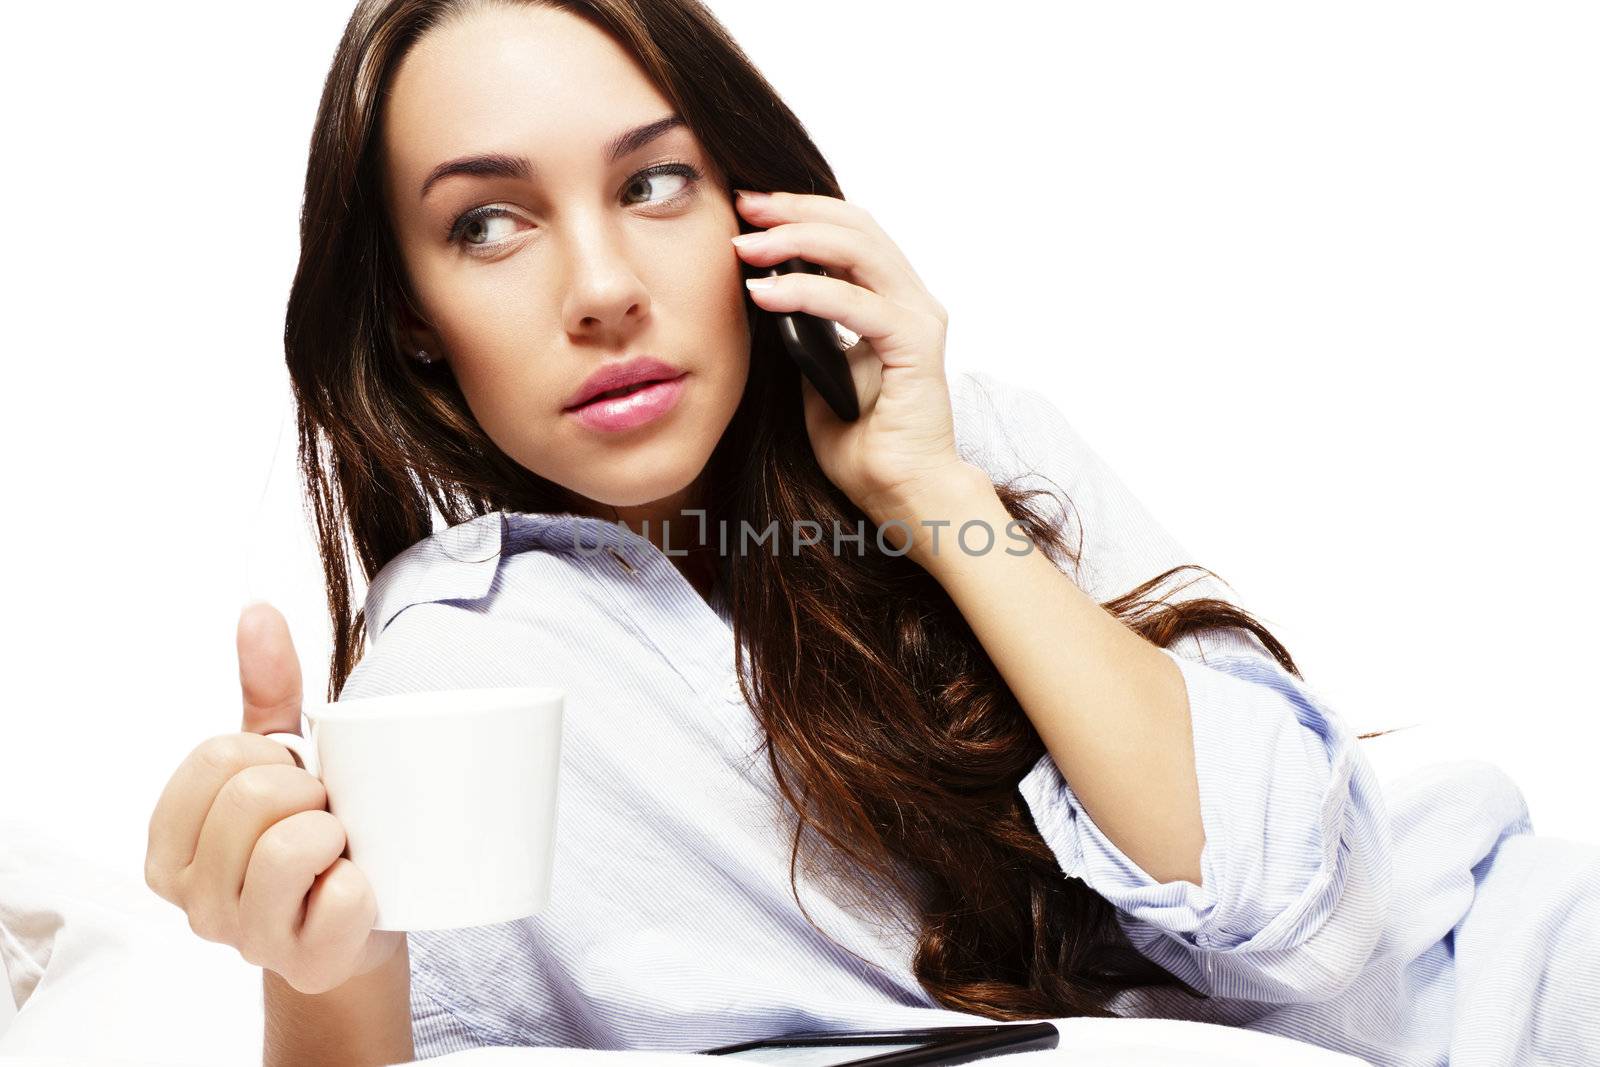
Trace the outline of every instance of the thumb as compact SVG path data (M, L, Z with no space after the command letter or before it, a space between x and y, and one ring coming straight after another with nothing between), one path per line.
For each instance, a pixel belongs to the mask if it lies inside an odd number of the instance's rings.
M285 618L279 611L264 601L254 601L242 608L237 627L237 648L243 704L243 731L264 734L275 732L300 733L302 694L301 670Z

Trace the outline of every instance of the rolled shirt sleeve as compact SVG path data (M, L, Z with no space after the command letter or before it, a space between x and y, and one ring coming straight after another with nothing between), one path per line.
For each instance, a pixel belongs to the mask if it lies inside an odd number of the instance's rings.
M1356 978L1371 957L1387 919L1390 899L1390 831L1377 778L1345 724L1304 683L1282 668L1256 636L1239 627L1211 627L1182 636L1164 650L1178 664L1187 685L1205 842L1199 883L1157 882L1121 851L1091 820L1048 753L1019 782L1020 792L1065 875L1080 878L1117 908L1119 920L1135 948L1202 993L1276 1002L1310 1001L1330 996ZM958 440L965 455L999 480L1066 496L1058 520L1068 541L1078 544L1077 559L1061 564L1074 583L1102 604L1150 579L1195 560L1078 432L1049 396L982 371L957 376ZM1203 597L1238 603L1231 589L1214 575L1202 574L1161 597L1169 603Z
M1155 880L1117 847L1091 819L1047 752L1021 781L1018 788L1065 875L1081 879L1120 911L1119 919L1136 948L1205 994L1284 1002L1322 999L1355 980L1373 950L1388 912L1388 838L1380 787L1347 728L1304 684L1265 656L1229 655L1201 660L1163 648L1180 668L1187 688L1205 842L1201 858L1201 883Z

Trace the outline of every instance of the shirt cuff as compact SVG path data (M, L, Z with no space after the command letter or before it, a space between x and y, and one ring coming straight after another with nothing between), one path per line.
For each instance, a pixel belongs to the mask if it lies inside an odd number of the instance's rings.
M1205 842L1201 857L1201 883L1155 880L1111 841L1091 819L1047 752L1018 784L1039 831L1066 874L1081 879L1118 909L1192 947L1211 950L1288 948L1315 929L1333 907L1339 892L1339 852L1349 801L1354 740L1329 709L1285 671L1260 659L1234 655L1201 663L1163 648L1181 669L1187 688Z

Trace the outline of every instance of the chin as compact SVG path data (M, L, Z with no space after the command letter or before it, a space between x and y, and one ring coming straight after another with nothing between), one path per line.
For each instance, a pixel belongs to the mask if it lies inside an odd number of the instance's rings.
M702 466L681 477L652 477L624 483L612 482L602 486L594 486L587 491L581 491L585 497L603 505L619 508L639 507L652 504L678 494L692 483Z

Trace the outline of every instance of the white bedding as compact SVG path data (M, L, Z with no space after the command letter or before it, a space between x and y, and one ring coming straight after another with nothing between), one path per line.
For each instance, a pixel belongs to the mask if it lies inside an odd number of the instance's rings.
M0 820L0 959L8 982L0 990L0 1064L207 1064L260 1064L262 1019L260 974L232 949L194 936L182 912L147 889L139 872L115 871L58 843L13 815ZM996 1057L1009 1063L1090 1065L1193 1064L1349 1065L1361 1062L1289 1039L1204 1024L1158 1020L1057 1019L1062 1036L1058 1049ZM566 1064L594 1067L601 1060L647 1064L705 1063L710 1057L679 1053L539 1048L484 1048L442 1056L426 1062L455 1067L492 1063Z

